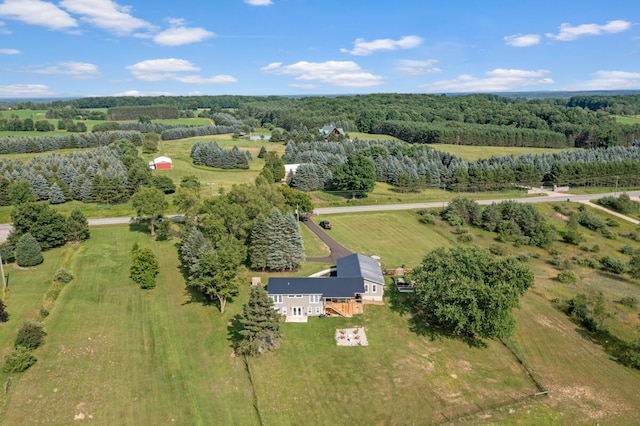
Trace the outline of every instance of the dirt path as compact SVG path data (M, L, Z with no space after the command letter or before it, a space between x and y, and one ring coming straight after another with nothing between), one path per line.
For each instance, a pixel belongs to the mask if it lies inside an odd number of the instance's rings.
M308 229L319 237L329 248L331 252L330 256L322 257L309 257L305 260L312 262L329 262L336 263L337 259L352 254L352 252L339 244L332 238L321 228L311 220L302 222Z

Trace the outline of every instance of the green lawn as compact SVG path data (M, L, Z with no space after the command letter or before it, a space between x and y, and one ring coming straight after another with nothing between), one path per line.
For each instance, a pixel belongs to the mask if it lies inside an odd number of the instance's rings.
M155 243L144 234L124 227L92 227L92 239L76 247L66 266L77 275L75 280L66 286L45 322L48 333L45 344L35 352L39 362L21 376L13 376L10 397L1 399L3 424L70 423L81 414L98 424L258 424L250 385L242 359L232 357L228 339L229 321L247 297L248 283L223 317L216 308L192 299L178 270L174 241ZM351 319L315 319L307 324L284 324L284 344L279 351L250 361L260 414L265 424L328 424L369 424L380 421L398 423L441 420L441 410L460 412L473 409L475 400L500 401L523 392L532 393L533 385L503 345L491 341L487 349L471 348L456 340L433 341L411 331L407 317L386 307L368 306L365 315ZM154 250L162 264L157 289L141 291L127 279L130 248L135 241ZM370 347L340 348L333 343L334 329L352 324L366 326ZM20 271L36 284L55 272L67 247L49 252L47 262L35 271ZM39 306L47 283L21 296L30 299L31 311ZM17 322L13 319L2 328L4 349L11 341ZM19 286L17 273L11 272L12 285ZM487 380L495 384L490 388L483 386Z

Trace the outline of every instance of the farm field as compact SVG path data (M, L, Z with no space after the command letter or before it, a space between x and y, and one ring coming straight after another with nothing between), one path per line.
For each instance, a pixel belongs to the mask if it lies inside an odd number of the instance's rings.
M473 146L463 145L441 144L432 144L429 146L436 150L450 153L458 157L468 161L475 161L479 159L485 159L494 156L504 156L509 155L518 156L528 154L534 155L552 153L563 151L579 149L579 148L556 149L552 148L505 147L487 146Z

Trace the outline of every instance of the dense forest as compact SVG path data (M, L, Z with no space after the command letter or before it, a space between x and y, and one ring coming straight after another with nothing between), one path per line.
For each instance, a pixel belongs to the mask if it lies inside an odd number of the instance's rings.
M459 144L529 146L603 147L617 145L630 145L638 140L640 125L618 124L612 114L636 115L640 110L640 95L618 96L595 95L591 96L575 96L568 99L510 97L486 94L454 96L422 94L372 94L352 96L287 98L276 96L215 96L107 97L85 98L67 101L55 101L44 105L29 103L14 106L49 109L73 107L82 110L98 108L133 111L132 107L160 105L173 108L173 115L178 111L189 111L202 117L224 111L252 126L279 127L289 131L319 128L328 123L339 124L346 131L358 131L366 133L402 134L415 143L448 143L452 141ZM487 124L494 127L483 129Z

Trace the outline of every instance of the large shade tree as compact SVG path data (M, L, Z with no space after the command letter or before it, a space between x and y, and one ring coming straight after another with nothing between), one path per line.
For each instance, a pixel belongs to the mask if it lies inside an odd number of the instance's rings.
M165 194L160 190L154 187L143 187L132 196L132 206L136 211L137 217L149 222L150 231L152 236L155 236L155 225L158 219L168 208L168 203L165 198Z
M513 331L515 324L513 309L519 306L519 299L534 282L534 275L527 265L512 257L495 257L486 249L475 247L455 247L450 249L440 248L432 251L425 256L422 263L414 270L415 293L426 321L454 334L474 338L508 337Z
M376 182L375 166L373 161L368 157L361 155L351 156L347 157L347 162L339 166L333 175L333 184L336 189L347 191L351 191L354 198L357 192L362 193L366 193L373 190Z

